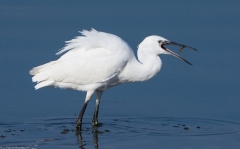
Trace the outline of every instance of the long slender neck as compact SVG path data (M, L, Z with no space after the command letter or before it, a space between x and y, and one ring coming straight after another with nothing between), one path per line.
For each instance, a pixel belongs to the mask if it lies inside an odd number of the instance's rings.
M142 49L141 46L138 50L138 60L137 60L134 55L130 61L129 61L127 65L123 71L120 75L119 78L125 82L129 82L144 81L149 79L156 75L160 70L162 65L162 64L161 60L157 54L153 53L148 53L148 49L147 51L146 48Z

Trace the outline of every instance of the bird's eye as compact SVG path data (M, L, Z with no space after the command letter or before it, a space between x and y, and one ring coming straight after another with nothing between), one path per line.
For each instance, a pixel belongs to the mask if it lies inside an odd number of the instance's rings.
M160 39L158 42L159 44L163 42L161 41Z

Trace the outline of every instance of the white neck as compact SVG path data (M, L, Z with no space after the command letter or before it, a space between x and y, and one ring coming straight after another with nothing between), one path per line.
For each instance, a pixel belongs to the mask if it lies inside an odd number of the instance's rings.
M123 71L119 76L119 79L124 82L129 82L144 81L149 79L156 75L160 70L162 65L161 59L159 58L158 54L154 53L150 53L148 52L152 50L146 50L148 49L144 48L139 47L138 52L138 56L139 62L134 55L130 61L129 61L127 65Z

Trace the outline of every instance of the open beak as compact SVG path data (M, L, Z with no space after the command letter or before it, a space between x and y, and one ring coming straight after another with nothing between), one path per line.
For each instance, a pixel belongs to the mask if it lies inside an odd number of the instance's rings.
M161 48L163 49L170 54L174 56L187 63L190 65L192 65L192 64L177 54L168 49L163 46L167 45L171 45L180 46L182 51L183 48L186 48L197 51L196 49L189 46L188 46L174 42L169 41L165 41L161 44Z

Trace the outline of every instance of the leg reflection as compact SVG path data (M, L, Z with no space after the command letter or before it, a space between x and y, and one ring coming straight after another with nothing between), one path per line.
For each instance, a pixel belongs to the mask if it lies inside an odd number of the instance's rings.
M98 130L98 126L93 126L92 129L93 139L94 149L98 149L98 134L104 133ZM79 148L84 149L85 149L86 144L84 140L83 141L82 132L83 132L82 129L76 129L76 134L78 141L81 145L80 144Z
M98 133L93 133L93 137L94 141L93 139L94 147L96 149L98 149Z
M93 137L94 141L93 139L94 147L96 149L98 149L98 134L101 133L98 129L98 126L93 126L92 129Z
M85 141L83 141L82 135L82 131L78 129L76 129L76 135L80 144L82 145L78 146L80 147L78 148L85 149L84 146L86 145Z

